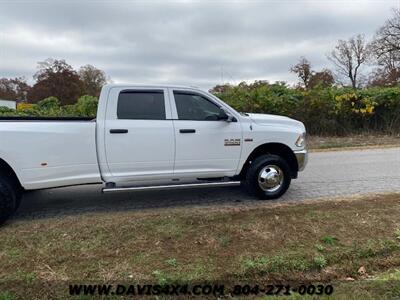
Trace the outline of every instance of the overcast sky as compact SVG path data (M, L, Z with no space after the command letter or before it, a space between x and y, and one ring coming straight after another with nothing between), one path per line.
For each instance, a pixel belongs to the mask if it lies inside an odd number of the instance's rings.
M400 0L360 1L294 1L163 1L56 1L16 1L0 0L0 77L24 76L31 82L39 61L51 58L64 59L76 68L86 64L91 64L105 71L114 82L147 83L173 83L194 85L209 88L222 82L238 83L243 80L265 79L270 81L283 80L292 83L297 79L288 70L302 56L308 58L316 70L331 66L326 56L338 39L345 39L362 32L369 39L391 14L391 8L400 8Z

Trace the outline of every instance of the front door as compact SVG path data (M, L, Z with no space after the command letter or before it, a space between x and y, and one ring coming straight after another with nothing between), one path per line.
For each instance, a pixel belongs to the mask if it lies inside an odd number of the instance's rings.
M157 179L172 176L175 150L175 140L167 89L127 89L115 88L111 90L107 107L107 112L105 124L105 145L107 162L110 173L116 182L150 179Z
M190 177L194 176L198 178L229 176L235 175L241 152L242 136L240 122L228 122L224 120L219 120L220 109L220 105L206 96L195 92L175 89L169 95L174 98L174 121L176 145L176 149L174 171L174 176L179 177Z

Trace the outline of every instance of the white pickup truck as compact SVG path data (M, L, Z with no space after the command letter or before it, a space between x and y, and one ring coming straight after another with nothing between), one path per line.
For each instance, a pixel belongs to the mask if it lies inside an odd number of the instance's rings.
M108 84L102 88L96 120L77 118L29 118L7 117L0 118L0 223L5 222L17 209L24 191L85 184L104 183L103 192L138 190L237 184L241 182L247 191L261 199L271 199L279 197L288 189L292 178L296 178L299 171L303 170L307 161L307 151L305 145L305 126L300 122L286 117L264 114L239 113L213 95L193 87L154 85L149 86Z

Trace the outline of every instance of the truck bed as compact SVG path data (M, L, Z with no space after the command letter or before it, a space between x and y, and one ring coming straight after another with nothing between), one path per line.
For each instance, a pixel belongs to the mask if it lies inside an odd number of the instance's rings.
M88 183L101 182L97 159L96 142L96 122L91 118L46 118L16 117L1 117L0 122L0 157L5 161L18 173L17 175L25 189L36 189Z
M56 117L36 116L0 116L0 121L64 121L68 122L75 121L94 121L97 120L91 117Z

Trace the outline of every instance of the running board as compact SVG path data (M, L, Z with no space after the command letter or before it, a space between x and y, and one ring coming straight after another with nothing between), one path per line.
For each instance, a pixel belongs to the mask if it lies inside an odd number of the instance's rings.
M170 185L148 186L126 187L103 188L102 191L104 193L118 192L131 191L137 191L158 190L171 189L196 188L207 187L230 186L235 186L240 185L240 181L228 181L226 182L214 182L194 183L182 184Z

